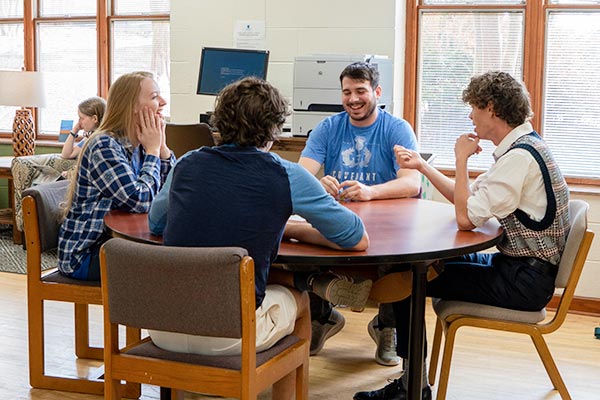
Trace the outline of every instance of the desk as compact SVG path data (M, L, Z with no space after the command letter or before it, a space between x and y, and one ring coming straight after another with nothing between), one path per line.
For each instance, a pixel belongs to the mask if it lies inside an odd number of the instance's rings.
M362 265L366 268L374 268L378 265L385 264L391 265L411 262L413 273L413 292L411 310L411 331L409 347L410 357L408 399L419 399L421 392L421 382L423 358L426 273L430 263L438 259L457 256L486 249L494 246L501 239L502 231L497 221L489 221L484 226L473 231L459 231L456 226L454 208L451 204L417 199L397 199L366 202L352 202L343 204L358 214L364 222L370 237L370 247L362 252L340 251L319 246L296 242L285 241L281 244L276 262L294 264L326 265L341 267L345 264ZM146 215L111 211L105 218L105 225L112 235L138 241L153 243L160 243L162 239L149 233Z
M21 235L16 226L14 211L14 190L11 167L13 158L12 156L0 156L0 179L7 179L9 209L0 210L0 224L8 224L12 225L13 237L13 242L16 244L21 244Z

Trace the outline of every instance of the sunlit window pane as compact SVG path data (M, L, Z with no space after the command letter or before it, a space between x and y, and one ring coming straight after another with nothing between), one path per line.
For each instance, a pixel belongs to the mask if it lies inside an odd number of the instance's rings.
M170 11L170 0L115 0L115 15L130 15L153 14L168 14Z
M0 18L14 18L23 17L23 0L3 0L0 3Z
M0 70L21 70L24 64L24 51L23 24L19 23L0 23ZM12 125L17 107L0 106L0 131L4 132L8 132L12 131Z
M600 0L548 0L548 3L554 5L554 4L569 5L598 5L600 4Z
M47 90L47 106L41 110L41 132L46 133L58 133L61 119L73 119L77 117L77 106L79 102L98 93L97 84L97 48L96 27L95 23L80 22L46 23L38 25L39 69L45 73L45 79Z
M96 0L40 0L40 16L46 17L65 16L87 16L96 15Z
M144 70L154 73L160 87L161 93L168 103L164 111L165 115L170 115L170 66L169 21L149 21L125 20L113 22L112 74L111 81L115 80L122 74L133 71Z
M525 0L466 0L423 0L423 4L428 5L466 5L470 6L487 5L512 5L525 4Z
M546 46L547 50L544 98L543 127L544 136L565 175L600 178L599 156L600 152L600 118L598 111L600 100L600 81L598 77L598 67L600 63L600 12L588 12L550 12L548 16L547 41Z
M422 151L431 152L437 155L436 166L454 168L454 142L460 134L473 132L472 122L469 118L470 108L461 101L462 92L473 75L492 70L503 70L521 80L522 73L524 15L520 12L425 12L421 14L420 31L418 99L417 133ZM492 162L492 145L488 142L482 142L484 151L480 154L469 159L470 168L487 168Z

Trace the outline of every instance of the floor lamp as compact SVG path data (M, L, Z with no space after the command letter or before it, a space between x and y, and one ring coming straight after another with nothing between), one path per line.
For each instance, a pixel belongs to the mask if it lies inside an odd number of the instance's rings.
M31 110L25 107L45 107L45 95L44 78L42 72L32 71L0 71L0 105L15 106L22 107L17 110L13 124L12 140L13 144L13 152L14 156L18 156L33 155L35 148L35 127L33 121Z

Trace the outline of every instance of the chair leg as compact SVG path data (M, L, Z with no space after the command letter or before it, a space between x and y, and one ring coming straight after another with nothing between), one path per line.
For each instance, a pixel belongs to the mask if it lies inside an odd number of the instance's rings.
M296 400L308 400L309 374L309 364L302 364L296 371Z
M571 397L561 376L545 341L539 332L536 331L529 334L543 363L547 373L554 387L559 393L562 399L563 400L571 400Z
M184 393L186 393L182 390L176 389L171 389L171 396L167 399L170 400L184 400Z
M115 380L110 377L105 375L104 388L104 400L121 400L121 385L119 380Z
M89 304L75 304L74 307L75 319L74 317L75 325L75 353L78 358L82 358L99 360L103 360L103 347L91 347L89 344Z
M130 382L126 382L123 386L123 396L127 398L131 398L136 399L141 396L141 385L138 383ZM140 341L141 337L141 330L138 328L126 327L126 346ZM172 399L183 400L183 391L173 390L175 397L172 397Z
M44 306L44 300L29 295L28 302L29 340L29 357L30 385L35 388L102 395L104 386L102 381L93 379L85 379L74 377L59 376L47 375L45 369Z
M44 335L43 300L30 297L28 301L29 345L29 365L30 385L33 387L42 387L43 383L43 377L45 368Z
M448 324L445 334L445 340L443 352L442 361L440 372L440 378L437 390L436 400L445 400L446 396L451 363L452 355L456 333L458 327L454 327L452 324Z
M442 323L439 318L436 318L436 323L433 340L431 352L429 369L428 374L428 380L430 385L434 385L436 378L438 363L440 350L442 337L443 332Z

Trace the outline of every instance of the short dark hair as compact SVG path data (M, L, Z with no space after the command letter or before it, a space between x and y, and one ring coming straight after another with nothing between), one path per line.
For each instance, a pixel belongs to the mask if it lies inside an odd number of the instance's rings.
M499 71L490 71L483 74L472 77L468 86L462 93L462 98L463 102L480 109L485 108L491 103L495 115L504 121L513 128L526 122L534 116L531 108L529 94L523 83L517 80L507 73Z
M346 67L340 74L340 85L345 77L347 77L353 80L364 81L369 81L373 90L379 86L379 80L380 76L378 71L376 67L372 64L364 62L354 62Z
M265 147L268 142L276 140L281 130L286 118L290 114L287 101L276 88L269 83L259 78L249 77L235 82L225 87L219 94L215 103L215 109L211 117L211 123L220 133L223 144L234 144L242 146L248 146Z

